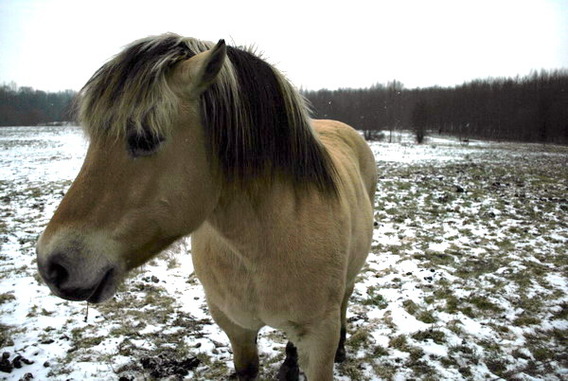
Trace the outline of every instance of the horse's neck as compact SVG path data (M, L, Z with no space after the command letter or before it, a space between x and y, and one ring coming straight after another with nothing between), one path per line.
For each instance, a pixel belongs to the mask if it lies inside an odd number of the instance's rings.
M267 245L273 245L280 241L287 230L292 228L307 212L300 207L305 201L299 201L291 186L279 185L274 185L264 190L258 190L255 194L234 192L222 196L218 206L208 220L209 225L232 246L243 252L253 255L256 253L261 255Z

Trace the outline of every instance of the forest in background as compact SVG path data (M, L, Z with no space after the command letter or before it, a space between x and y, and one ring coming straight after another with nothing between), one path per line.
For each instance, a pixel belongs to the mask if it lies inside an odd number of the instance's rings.
M378 84L366 89L351 89L303 91L303 95L311 101L315 118L327 118L340 120L364 131L367 138L371 139L380 135L381 131L414 130L418 143L431 132L456 136L463 140L481 139L568 144L568 70L535 72L525 77L476 80L451 88L434 87L422 89L405 89L402 83L394 80L386 85Z
M60 124L74 119L71 110L71 106L76 93L75 91L69 90L53 93L34 89L30 87L18 87L15 83L0 85L0 126L31 126L45 124Z
M351 89L302 91L303 95L312 103L314 118L327 118L341 120L364 132L368 140L384 136L384 131L413 130L419 143L430 133L453 135L463 140L480 139L568 144L568 70L562 70L534 72L524 77L477 80L449 88L434 87L421 89L406 89L401 82L395 80L385 85L377 84L365 89ZM73 120L72 105L76 92L71 90L51 93L26 87L19 87L13 84L0 86L0 126L55 124Z

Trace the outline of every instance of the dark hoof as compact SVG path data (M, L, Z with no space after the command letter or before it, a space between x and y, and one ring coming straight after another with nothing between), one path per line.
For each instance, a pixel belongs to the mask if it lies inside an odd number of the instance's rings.
M341 363L345 361L346 359L346 352L344 348L343 347L339 347L336 352L335 359L335 363Z
M258 368L259 367L255 365L251 365L246 368L242 369L241 369L236 372L231 374L228 378L228 380L248 381L252 381L257 380L258 372L259 372Z
M240 376L235 372L233 373L227 377L227 380L231 381L235 380L242 381L249 381L257 380L257 376L243 375Z
M299 370L298 366L290 367L288 367L283 364L279 370L277 380L280 381L298 381L299 379Z
M297 350L295 346L289 341L286 347L286 358L279 370L277 378L278 381L298 381L300 372L298 365L298 359Z
M346 341L346 331L345 327L342 327L340 333L340 338L337 350L336 351L335 359L335 363L341 363L345 361L346 359L345 343Z
M297 365L290 367L285 364L283 364L280 368L278 374L277 380L280 381L298 381L300 372L299 373L299 368Z

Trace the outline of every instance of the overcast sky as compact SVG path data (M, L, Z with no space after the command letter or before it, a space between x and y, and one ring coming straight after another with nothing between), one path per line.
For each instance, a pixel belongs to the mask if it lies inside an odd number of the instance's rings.
M364 87L397 79L407 87L452 86L477 78L525 75L532 70L568 68L568 0L476 0L472 1L416 0L369 1L353 0L283 0L279 1L215 0L182 1L164 0L145 1L99 0L0 0L0 84L15 81L18 85L53 91L67 89L79 90L96 69L128 43L139 38L168 31L212 41L224 38L230 43L241 45L254 45L298 87L310 89L350 87Z

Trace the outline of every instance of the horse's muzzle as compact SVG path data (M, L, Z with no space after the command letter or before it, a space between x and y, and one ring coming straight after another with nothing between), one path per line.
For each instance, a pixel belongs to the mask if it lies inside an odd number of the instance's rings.
M112 297L116 291L118 280L118 269L103 258L98 257L96 261L90 261L79 255L71 255L68 253L57 253L47 256L38 256L38 266L40 274L51 290L55 295L64 299L74 301L87 301L91 303L100 303Z

